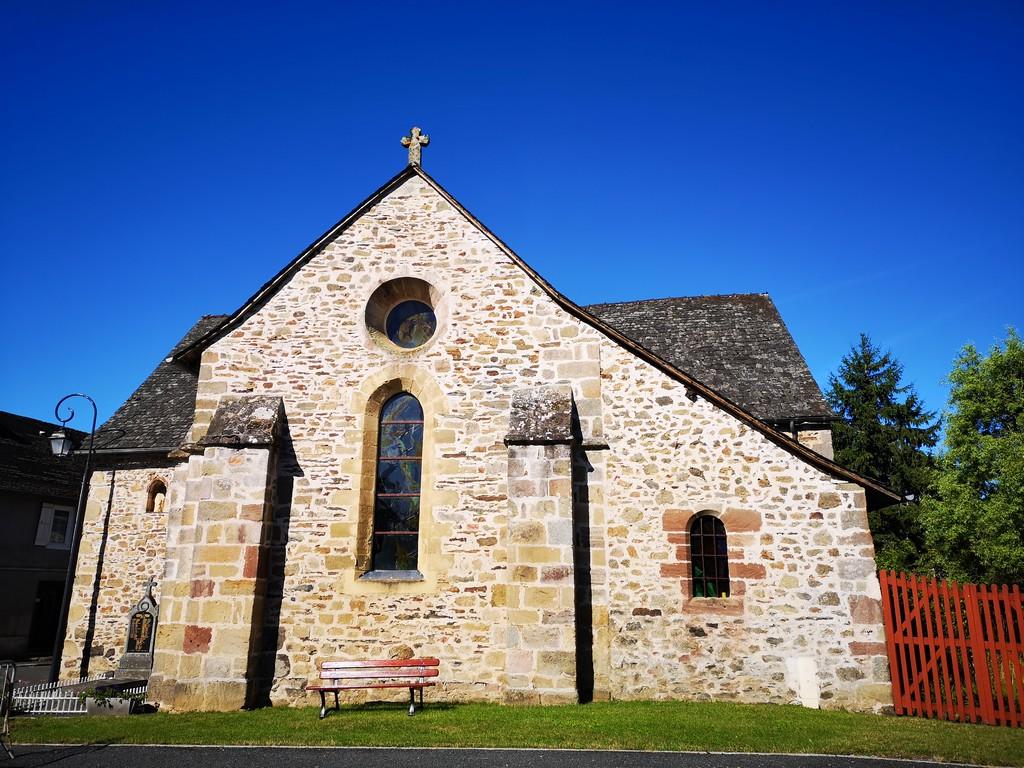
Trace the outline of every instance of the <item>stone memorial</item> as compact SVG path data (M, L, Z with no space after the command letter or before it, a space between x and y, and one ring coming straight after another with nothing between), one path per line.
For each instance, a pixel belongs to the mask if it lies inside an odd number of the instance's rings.
M151 579L146 585L146 593L134 608L129 621L125 650L118 667L118 676L129 675L148 678L153 665L153 653L159 609L152 592L156 582Z

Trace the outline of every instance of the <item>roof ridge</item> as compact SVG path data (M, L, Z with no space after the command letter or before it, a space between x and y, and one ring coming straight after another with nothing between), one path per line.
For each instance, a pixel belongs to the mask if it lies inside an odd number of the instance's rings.
M600 306L612 306L626 304L631 304L700 299L732 298L745 297L770 297L769 292L746 292L742 293L710 294L703 294L684 296L655 297L644 299L639 299L605 302L597 302L583 306L587 307Z

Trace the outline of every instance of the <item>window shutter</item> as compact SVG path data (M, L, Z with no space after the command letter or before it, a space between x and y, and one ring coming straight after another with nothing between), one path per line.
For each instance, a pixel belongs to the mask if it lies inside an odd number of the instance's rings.
M53 507L44 504L41 509L40 517L35 540L35 546L47 546L49 543L54 512Z

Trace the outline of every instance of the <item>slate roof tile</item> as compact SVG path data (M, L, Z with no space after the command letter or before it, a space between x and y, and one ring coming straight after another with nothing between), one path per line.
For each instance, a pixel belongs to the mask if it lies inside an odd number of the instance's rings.
M192 425L198 379L198 363L167 360L221 323L226 315L208 315L201 318L175 346L167 356L102 427L97 431L96 444L97 450L112 449L143 449L176 448L184 442Z
M77 453L67 458L58 458L52 454L48 438L60 425L6 412L0 411L0 491L36 495L54 499L77 499L84 468L84 456ZM76 444L87 438L84 433L70 428L66 431Z
M774 421L796 417L828 417L832 415L804 359L770 297L766 294L733 294L727 295L669 298L589 305L585 309L650 351L731 400L762 420Z

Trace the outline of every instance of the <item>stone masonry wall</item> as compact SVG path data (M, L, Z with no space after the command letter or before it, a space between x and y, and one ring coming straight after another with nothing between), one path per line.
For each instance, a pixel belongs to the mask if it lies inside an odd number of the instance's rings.
M201 455L190 456L186 469L178 478L179 493L175 502L163 589L165 597L157 634L150 697L175 709L236 710L253 702L256 679L254 665L262 617L266 565L261 570L272 489L273 459L269 448L208 447Z
M831 429L825 429L803 430L798 432L797 438L800 443L809 447L827 458L834 459L834 452Z
M92 475L83 523L80 549L61 666L63 679L78 677L89 629L90 612L100 556L103 560L99 583L89 665L89 672L105 672L115 669L125 647L131 609L145 593L145 584L152 577L159 583L153 594L160 601L160 583L164 566L167 511L145 512L149 488L154 479L162 479L171 493L171 467L158 467L95 471ZM107 540L103 544L105 526Z
M562 312L500 250L423 181L414 177L377 205L302 268L262 309L203 353L193 440L199 439L224 394L281 394L296 462L289 504L276 524L284 546L275 683L271 696L275 702L302 702L304 687L317 677L316 661L333 658L374 658L392 655L437 655L442 661L438 697L502 699L513 664L509 662L507 589L511 582L506 534L515 507L509 501L507 433L512 392L535 383L571 382L583 431L600 435L600 344L596 332ZM360 533L367 525L367 484L372 482L372 449L364 439L378 415L368 405L382 389L413 391L425 410L424 474L419 563L423 581L381 583L359 579ZM386 280L409 276L427 281L439 291L437 333L425 346L407 352L383 345L368 333L363 315L371 294Z
M609 342L602 348L605 431L610 448L606 484L608 516L607 543L613 696L628 698L723 698L744 701L795 702L871 710L891 704L877 581L863 490L827 477L704 400L686 398L684 388ZM723 600L691 597L688 528L694 515L708 511L722 518L727 532L732 594Z

